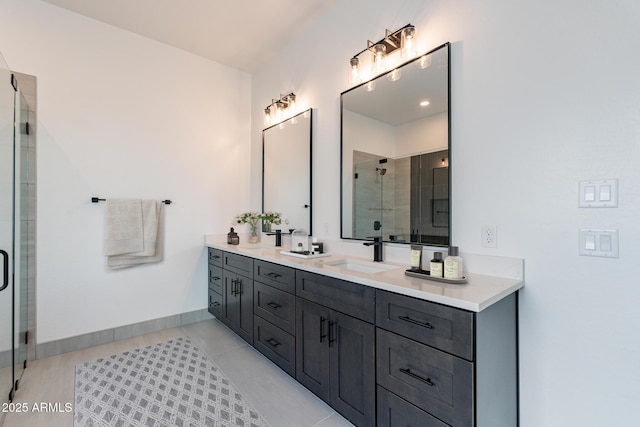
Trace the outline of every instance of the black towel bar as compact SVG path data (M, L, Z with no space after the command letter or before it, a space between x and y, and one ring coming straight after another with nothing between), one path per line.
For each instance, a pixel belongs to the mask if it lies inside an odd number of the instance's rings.
M91 199L92 204L93 203L97 203L101 201L105 201L107 200L103 198L93 197ZM167 205L168 205L172 203L172 201L167 199L168 200L164 200L161 202Z

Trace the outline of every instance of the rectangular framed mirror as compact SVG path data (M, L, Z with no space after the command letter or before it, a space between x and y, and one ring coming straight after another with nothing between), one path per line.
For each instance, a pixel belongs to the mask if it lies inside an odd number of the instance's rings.
M341 94L341 238L366 240L379 235L385 242L408 243L448 247L450 241L451 198L450 171L451 126L450 121L450 44L447 43L421 56Z
M301 229L312 235L312 212L311 207L312 199L311 184L312 160L311 156L312 138L312 110L308 109L287 120L263 130L263 151L262 208L263 212L279 212L289 223L277 226L273 224L272 229L280 229L285 232L291 229ZM266 228L263 223L263 231L271 231Z

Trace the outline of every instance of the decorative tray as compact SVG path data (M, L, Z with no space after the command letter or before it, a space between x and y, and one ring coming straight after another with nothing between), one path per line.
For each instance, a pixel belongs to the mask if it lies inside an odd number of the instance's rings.
M281 249L280 254L284 255L289 256L307 259L312 259L316 258L327 257L331 255L330 253L312 253L308 251L302 252L295 252L282 250Z
M451 279L439 277L430 277L430 271L426 270L420 270L416 271L412 270L405 270L405 275L433 281L452 284L462 284L467 283L467 278L468 277L464 276L460 279Z

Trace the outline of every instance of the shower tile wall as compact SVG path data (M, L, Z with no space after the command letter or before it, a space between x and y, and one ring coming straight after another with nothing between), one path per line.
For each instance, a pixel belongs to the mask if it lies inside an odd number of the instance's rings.
M393 235L399 240L410 240L408 219L410 212L410 158L396 159L388 159L386 163L379 163L384 157L362 152L354 151L354 173L358 176L354 180L353 230L358 238L382 235L386 241ZM378 220L381 224L381 230L375 230L374 224Z

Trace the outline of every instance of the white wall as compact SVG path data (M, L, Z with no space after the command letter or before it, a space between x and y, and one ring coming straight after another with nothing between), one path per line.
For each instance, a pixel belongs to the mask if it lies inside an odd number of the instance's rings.
M416 26L421 53L448 41L452 42L452 131L453 241L463 252L524 257L526 285L520 296L520 371L521 425L525 427L637 425L636 405L640 400L640 320L638 306L640 299L640 229L637 225L640 199L640 93L637 82L640 71L640 29L637 24L640 8L638 1L596 2L542 0L537 2L416 0L389 2L385 0L341 0L320 22L283 48L279 55L252 76L252 165L259 165L261 113L272 97L292 90L309 106L314 107L314 223L317 236L338 239L339 233L340 93L348 88L348 59L365 46L366 40L382 38L385 27L394 30L410 22ZM615 209L579 209L577 203L578 180L618 177L620 184L620 206ZM594 227L620 230L620 259L578 257L578 229ZM498 248L480 248L481 225L498 225ZM252 174L252 203L259 207L259 172Z
M38 77L38 150L37 341L41 343L99 330L205 308L206 304L206 263L203 234L227 232L233 216L249 206L250 75L35 0L2 0L0 18L0 48L12 69ZM107 271L102 253L103 204L91 204L91 196L171 199L175 203L166 207L165 261L119 271Z
M396 158L409 156L423 153L443 150L447 150L448 140L448 126L447 115L446 112L430 116L401 125L397 127L396 146Z

